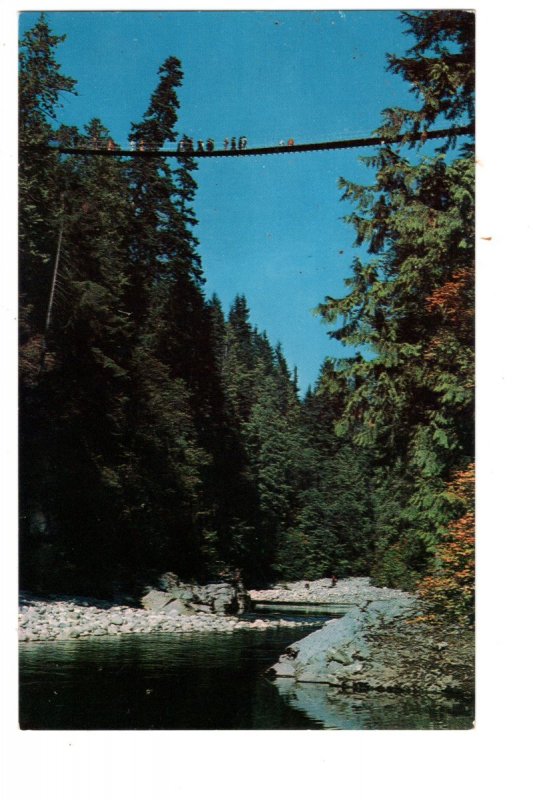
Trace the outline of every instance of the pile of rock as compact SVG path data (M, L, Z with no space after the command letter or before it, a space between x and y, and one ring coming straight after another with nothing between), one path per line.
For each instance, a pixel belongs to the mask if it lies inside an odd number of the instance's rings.
M159 579L156 587L147 587L141 601L144 608L151 611L173 611L185 615L192 615L199 612L219 614L236 614L241 613L249 609L251 605L250 597L239 582L215 582L204 585L189 584L179 581L176 576L171 573L167 573Z
M399 692L448 692L468 695L473 693L474 671L474 639L471 631L423 620L423 609L416 597L405 594L392 600L371 601L352 609L342 619L329 621L322 629L291 645L271 669L273 675L305 683L325 683L353 692L373 690Z
M241 630L264 630L272 628L292 628L303 627L314 623L269 619L253 619L212 612L210 604L208 612L196 605L195 610L181 601L171 601L159 608L137 608L125 605L115 605L88 599L78 598L47 600L23 597L20 604L19 623L19 641L32 642L69 639L79 639L98 636L116 636L135 633L184 633L213 632L228 633ZM215 593L211 602L214 608L217 598L222 606L222 594Z
M377 587L372 585L369 577L350 577L337 580L334 586L330 578L311 581L298 581L279 584L269 589L261 590L250 590L250 596L254 603L314 603L351 605L373 600L392 600L401 598L405 596L404 591L382 587Z

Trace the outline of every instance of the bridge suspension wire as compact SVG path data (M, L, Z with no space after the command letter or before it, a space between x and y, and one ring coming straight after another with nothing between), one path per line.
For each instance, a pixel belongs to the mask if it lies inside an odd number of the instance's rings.
M53 149L65 154L106 156L110 157L123 156L140 158L169 157L181 158L185 157L200 158L226 158L258 156L326 150L347 149L389 144L408 144L414 141L423 141L448 137L456 137L474 134L474 125L469 125L411 134L401 134L394 137L371 137L323 142L272 146L273 147L248 147L244 149L210 150L191 150L183 152L178 149L149 149L147 144L144 149L95 148L89 145L85 147L67 147L59 145L50 145L48 149Z

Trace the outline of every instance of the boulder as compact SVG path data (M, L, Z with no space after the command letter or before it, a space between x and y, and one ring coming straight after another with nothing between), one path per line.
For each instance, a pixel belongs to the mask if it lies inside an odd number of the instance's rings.
M474 646L473 632L466 630L455 631L446 627L445 623L437 623L421 618L422 606L413 596L406 596L371 602L363 608L353 609L343 617L291 645L290 650L270 669L274 676L281 678L289 677L300 683L328 683L348 691L437 692L455 692L467 696L473 693L474 668L473 664Z
M177 587L171 591L172 596L186 603L194 602L196 598L194 591L190 587L186 586L181 587Z
M231 614L236 613L239 609L239 604L237 598L237 588L230 583L213 583L198 588L198 594L204 602L212 607L215 614Z
M239 583L221 582L207 584L203 586L180 583L172 573L166 573L157 581L157 588L153 587L147 588L141 601L144 609L157 612L165 612L174 610L181 614L193 613L197 611L219 614L233 614L240 613L248 609L251 605L250 597Z
M150 589L142 598L141 603L146 610L153 611L159 611L165 607L173 598L169 593L154 589Z
M176 598L171 598L167 603L161 610L165 613L171 613L188 616L194 615L195 611L184 602L180 599Z
M238 609L236 604L235 599L231 594L227 595L220 595L216 597L213 602L213 610L215 614L230 614L235 613Z

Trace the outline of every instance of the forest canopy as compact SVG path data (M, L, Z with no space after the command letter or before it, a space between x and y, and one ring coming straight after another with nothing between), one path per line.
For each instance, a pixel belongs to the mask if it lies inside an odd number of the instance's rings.
M331 335L345 345L346 358L325 360L317 382L302 398L281 346L251 324L247 299L238 291L227 314L217 296L206 297L196 232L194 155L182 152L176 159L103 158L89 152L95 140L103 149L110 136L103 120L91 119L82 130L59 124L62 97L76 91L76 80L63 74L55 55L63 37L52 32L44 14L20 41L20 210L20 586L42 592L108 593L118 586L134 590L167 570L187 579L208 580L239 568L248 584L368 573L377 583L421 591L438 612L473 619L474 305L474 162L472 136L457 140L452 127L474 122L474 14L456 10L403 13L401 19L414 44L404 56L388 55L388 69L408 82L417 108L386 108L378 133L383 143L365 160L374 176L369 186L341 177L339 186L358 249L343 297L317 298L318 314L335 328ZM172 55L161 64L145 114L131 124L131 138L166 146L181 137L179 92L185 77L179 57ZM425 147L424 134L445 122L453 132L438 149ZM63 155L49 144L87 145L87 153Z

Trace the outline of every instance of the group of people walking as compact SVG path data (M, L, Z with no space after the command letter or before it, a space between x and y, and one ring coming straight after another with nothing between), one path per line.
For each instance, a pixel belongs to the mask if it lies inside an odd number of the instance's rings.
M197 152L211 152L215 150L215 140L209 137L206 141L199 139L195 145L193 139L184 135L178 144L177 148L178 152L188 152L192 153ZM243 150L247 148L247 137L242 136L237 139L236 137L228 138L224 139L223 146L224 150ZM134 151L157 150L159 147L142 139L137 140L132 137L129 141L130 151ZM91 149L101 149L103 142L96 137L92 137L91 144ZM114 150L118 148L116 144L110 137L105 144L106 150Z
M183 136L178 145L178 152L211 152L215 149L214 139L210 138L204 143L203 139L198 140L195 148L193 140L189 137Z
M215 142L212 138L208 138L204 144L204 140L198 140L195 149L193 140L185 136L184 135L178 144L178 152L211 152L215 150ZM226 150L244 150L247 146L247 137L242 136L237 139L236 137L228 138L224 138L223 149Z
M199 139L195 145L193 139L184 135L178 144L177 151L181 153L186 153L213 152L215 149L215 141L209 137L206 141ZM241 151L246 149L248 142L246 136L228 138L224 138L223 147L224 151ZM129 141L130 150L135 151L156 150L160 148L141 139L137 140L132 137ZM93 137L91 144L92 149L100 149L102 142L97 137ZM113 140L109 138L106 143L106 150L114 150L118 147ZM282 139L279 143L279 146L293 146L295 144L294 139L289 138L286 145Z

